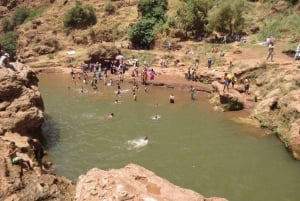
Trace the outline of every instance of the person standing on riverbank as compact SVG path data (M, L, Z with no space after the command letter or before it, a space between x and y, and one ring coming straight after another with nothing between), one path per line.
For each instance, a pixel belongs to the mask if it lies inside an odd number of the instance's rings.
M210 57L208 57L208 62L207 60L208 68L211 68L212 64L212 58Z
M249 95L250 83L248 79L246 78L244 81L244 86L245 94L248 95Z
M29 145L31 149L33 149L35 157L35 158L37 161L40 168L40 173L42 176L43 172L43 166L42 159L44 156L44 149L42 145L39 140L30 138L29 139L28 137L27 142Z
M268 55L266 60L268 61L270 58L273 63L274 48L274 43L272 42L270 42L268 46Z

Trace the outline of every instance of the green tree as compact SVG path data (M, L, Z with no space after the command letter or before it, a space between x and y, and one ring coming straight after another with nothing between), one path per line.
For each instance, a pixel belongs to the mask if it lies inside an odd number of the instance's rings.
M91 5L87 5L83 6L77 1L76 6L74 7L65 14L63 22L65 27L68 28L87 28L88 26L96 24L97 20L96 15L92 6Z
M137 8L138 6L138 12L141 13L142 17L145 18L154 18L159 21L161 20L164 21L166 20L165 15L165 13L168 8L168 1L166 0L140 0L138 3Z
M156 23L154 19L153 18L147 19L148 18L144 18L141 20L136 24L129 30L129 38L132 43L136 46L149 49L155 38L154 27Z
M134 47L140 47L149 49L154 41L157 27L163 28L162 27L163 24L166 20L165 14L168 7L168 1L166 0L140 0L138 3L137 8L138 6L138 12L141 13L142 18L141 19L138 23L132 26L128 33L129 34L129 38L132 43Z
M208 21L208 14L209 10L213 7L213 5L210 0L188 0L186 1L182 0L183 4L181 8L177 10L177 16L179 24L179 27L185 30L186 34L190 31L194 32L195 37L197 37L201 35L205 30L205 26L207 25Z
M244 16L243 18L244 6L243 1L236 0L235 2L229 1L225 2L220 6L216 12L211 15L209 19L208 29L211 31L217 31L222 33L231 35L235 32L239 32L243 30L245 23Z
M18 32L14 31L9 31L0 37L0 42L1 48L5 49L5 51L9 53L11 57L14 57L16 53L16 49L17 41L19 35Z
M17 9L14 13L12 17L12 23L15 27L16 26L23 24L26 19L26 18L30 16L30 9L23 7L19 7L21 8L17 8Z

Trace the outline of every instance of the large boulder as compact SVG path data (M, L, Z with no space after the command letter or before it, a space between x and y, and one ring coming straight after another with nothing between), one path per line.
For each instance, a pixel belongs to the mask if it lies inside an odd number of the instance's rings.
M34 73L30 70L26 68L20 69L16 72L6 69L1 68L0 71L0 124L0 131L3 135L5 131L9 131L16 132L24 134L29 134L33 131L40 128L44 120L43 114L44 106L42 98L37 86L38 79Z
M86 174L79 177L77 182L75 200L78 201L83 201L87 200L91 201L102 200L152 200L161 200L184 201L182 200L191 201L203 201L207 200L214 201L226 201L226 199L214 197L215 198L206 198L198 193L188 189L181 188L173 184L166 180L159 177L152 172L144 168L134 164L129 164L123 168L106 171L94 168L87 172Z
M245 101L243 97L239 92L234 89L230 89L228 92L227 89L223 90L224 88L223 84L220 83L216 81L215 81L212 83L213 91L219 96L220 104L222 104L225 110L233 111L237 110L241 110L243 109L245 105Z

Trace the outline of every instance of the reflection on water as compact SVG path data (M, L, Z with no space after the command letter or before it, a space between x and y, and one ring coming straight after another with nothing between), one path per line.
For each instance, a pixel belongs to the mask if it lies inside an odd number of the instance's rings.
M294 161L275 137L264 137L256 134L263 131L253 127L237 124L230 120L230 113L225 114L213 111L208 103L204 94L197 94L195 101L191 101L189 92L177 91L172 89L149 86L146 94L143 90L137 91L138 101L133 101L131 91L124 91L118 99L122 104L114 104L116 97L116 86L105 87L101 82L96 92L88 86L84 86L85 93L80 93L81 85L74 86L68 76L56 74L44 75L40 74L40 88L46 107L46 121L43 130L47 139L49 156L56 165L57 174L66 176L74 180L81 174L92 168L97 167L102 169L119 168L130 163L139 164L161 176L180 186L192 189L208 197L213 196L224 197L232 201L264 201L268 200L277 201L289 200L294 201L298 200L300 196L300 187L299 162ZM137 148L127 143L135 143L144 136L149 136L149 143L145 147ZM173 92L176 99L176 104L169 104L169 96ZM111 113L115 113L114 118L108 120L104 118ZM162 118L155 120L151 118L159 114ZM122 89L130 89L131 85L125 85Z

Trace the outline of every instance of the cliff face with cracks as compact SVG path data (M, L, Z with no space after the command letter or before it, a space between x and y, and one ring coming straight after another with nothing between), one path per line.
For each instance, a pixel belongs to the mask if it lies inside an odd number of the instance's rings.
M0 105L0 123L1 127L0 146L0 200L17 200L21 201L34 200L73 200L80 201L87 200L91 201L96 200L114 200L118 201L127 200L135 201L139 200L150 201L168 200L211 201L226 201L226 199L217 197L207 198L191 190L181 188L157 176L152 172L139 166L132 164L118 170L105 171L98 169L92 169L85 174L79 177L76 188L69 179L51 174L44 174L39 177L39 168L36 167L32 170L25 170L23 177L20 179L20 167L11 163L10 159L6 156L8 152L8 146L11 141L14 141L19 149L18 156L28 161L35 166L27 143L24 134L29 135L41 126L44 120L43 112L44 108L43 101L37 87L38 80L35 73L25 67L19 67L16 72L6 69L0 68L0 96L1 100Z
M3 135L7 131L20 133L23 134L27 134L39 128L42 124L44 120L43 114L44 106L40 93L37 86L38 80L35 74L31 71L25 68L21 71L16 72L6 69L1 68L0 73L0 135Z
M6 68L0 68L0 200L73 200L75 189L70 180L63 177L57 177L50 174L45 174L39 177L39 168L36 167L32 170L25 170L23 177L20 177L21 169L19 165L13 165L7 156L9 142L14 141L18 148L17 156L29 161L33 165L32 154L26 141L27 137L39 129L44 121L44 106L42 98L37 86L38 80L35 73L26 67L19 65L16 72Z

